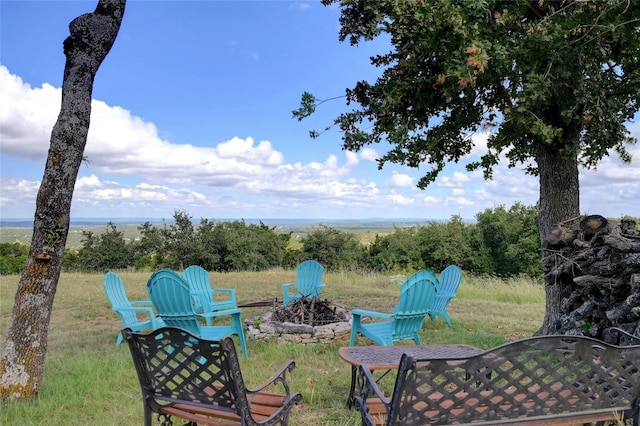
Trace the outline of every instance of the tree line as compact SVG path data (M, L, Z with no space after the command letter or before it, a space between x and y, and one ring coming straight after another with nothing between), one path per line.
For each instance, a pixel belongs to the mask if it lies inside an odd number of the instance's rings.
M208 270L221 272L240 271L259 271L277 267L292 268L305 259L316 259L329 270L344 270L382 272L408 272L424 268L438 271L450 264L456 264L465 270L477 274L493 274L501 276L526 275L538 277L542 274L541 254L537 222L537 207L517 203L508 209L503 206L485 210L475 216L476 223L465 223L460 216L454 215L447 221L431 221L412 227L396 227L392 232L379 234L369 243L362 243L355 234L321 224L300 238L300 244L292 244L292 233L276 232L276 228L263 224L248 224L244 220L228 221L216 221L201 219L199 225L195 225L192 216L186 211L176 210L173 215L173 222L156 225L147 222L139 226L140 237L131 241L110 221L102 234L87 229L82 232L82 246L78 249L66 249L62 266L66 271L103 273L108 270L130 269L141 270L153 270L164 267L181 270L195 263ZM0 247L0 274L15 274L22 271L28 252L28 246L15 243L2 243Z

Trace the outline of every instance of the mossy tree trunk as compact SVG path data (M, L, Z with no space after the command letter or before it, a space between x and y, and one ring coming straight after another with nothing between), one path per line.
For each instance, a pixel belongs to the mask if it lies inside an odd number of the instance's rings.
M18 285L0 366L0 399L6 401L32 398L38 394L42 380L48 341L48 331L54 298L61 270L65 246L69 227L71 203L78 171L83 158L90 121L93 82L98 69L115 42L123 17L126 0L100 0L94 12L81 15L69 23L70 35L63 43L66 60L62 90L62 100L60 113L52 131L47 161L37 198L31 246L24 270Z

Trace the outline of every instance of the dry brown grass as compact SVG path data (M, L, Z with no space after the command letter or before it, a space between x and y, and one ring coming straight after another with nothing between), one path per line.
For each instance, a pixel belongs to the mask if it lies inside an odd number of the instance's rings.
M60 280L50 326L49 345L44 382L38 399L31 403L10 404L0 412L0 424L23 425L53 424L80 425L92 424L107 425L142 424L142 412L139 387L126 345L115 348L115 335L121 324L111 309L102 289L102 274L63 274ZM442 318L435 322L427 320L421 335L424 343L465 343L487 348L512 339L530 335L541 325L544 309L543 285L524 279L505 282L493 278L465 276L457 297L449 307L454 327L448 328ZM243 373L250 385L256 385L264 380L287 359L296 359L297 367L292 376L292 389L303 394L304 404L295 410L291 420L291 425L360 425L358 414L344 408L350 380L350 368L337 355L338 347L347 343L307 346L266 343L248 339L249 360L242 360ZM397 301L398 291L403 277L390 277L372 274L328 273L324 278L327 285L322 297L351 308L363 308L390 312ZM295 280L295 271L276 269L262 272L212 273L212 282L215 287L236 289L239 304L263 300L282 299L281 284ZM0 333L5 336L19 276L0 276ZM130 299L147 299L145 284L151 273L120 271ZM247 318L259 312L261 308L244 308L242 317ZM360 337L358 344L370 344Z

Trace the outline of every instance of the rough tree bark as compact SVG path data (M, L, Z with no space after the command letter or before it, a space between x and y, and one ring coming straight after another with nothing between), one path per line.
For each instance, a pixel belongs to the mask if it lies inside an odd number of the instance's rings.
M539 144L536 157L539 174L540 197L538 217L539 232L543 251L543 268L545 277L549 277L548 273L554 266L554 257L547 250L546 238L552 230L555 225L571 218L577 217L580 213L579 202L578 162L576 157L568 158L554 151L552 146ZM554 334L556 323L561 316L560 308L562 299L570 293L571 281L564 278L560 278L553 280L545 278L546 308L542 326L536 334Z
M69 225L72 196L79 168L82 161L90 122L92 92L94 79L99 67L115 42L123 17L126 0L100 0L94 12L79 16L69 24L70 35L63 43L66 60L62 90L61 110L51 135L50 146L43 178L37 197L32 240L28 258L17 290L0 366L0 400L5 401L32 398L38 394L42 379L48 340L48 330L53 302L60 274Z

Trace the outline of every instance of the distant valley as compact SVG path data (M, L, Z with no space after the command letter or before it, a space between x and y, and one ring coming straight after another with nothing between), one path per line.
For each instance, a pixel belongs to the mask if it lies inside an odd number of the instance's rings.
M291 232L295 236L301 236L313 231L317 227L326 226L346 232L355 233L371 234L392 232L397 228L403 228L426 224L434 221L447 222L443 219L428 219L406 218L392 219L371 218L367 219L242 219L246 223L263 224L275 228L276 232L283 233ZM116 219L100 218L80 218L72 220L69 235L67 241L67 248L76 249L82 247L83 231L89 231L99 235L106 230L107 224L110 220L127 240L133 240L139 237L140 233L138 227L147 222L155 226L171 225L172 220L135 218L120 218ZM10 243L17 242L28 245L31 241L33 220L23 219L0 219L0 243ZM209 219L210 221L223 222L233 221L241 219ZM197 226L200 222L199 218L193 222Z

